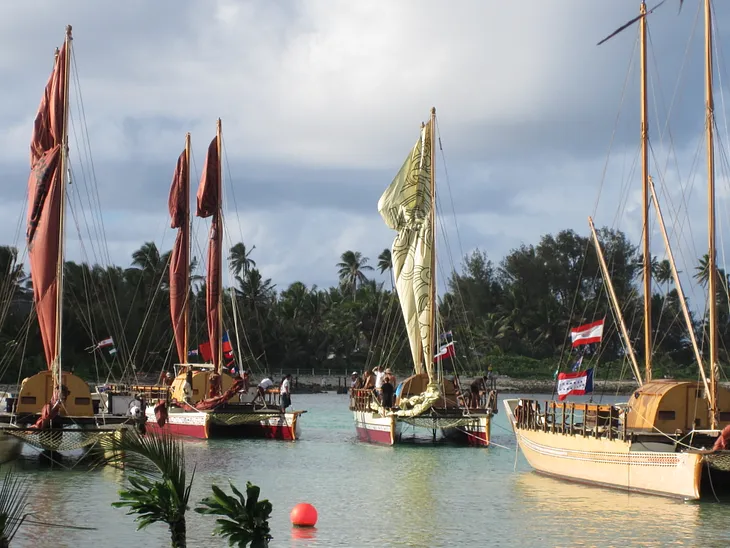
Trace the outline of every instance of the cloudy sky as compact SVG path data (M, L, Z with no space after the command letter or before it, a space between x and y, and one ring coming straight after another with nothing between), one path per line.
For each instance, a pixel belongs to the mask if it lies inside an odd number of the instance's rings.
M379 252L390 246L392 235L378 215L376 205L418 135L418 126L436 106L443 153L437 156L441 209L453 259L478 247L496 261L520 243L537 243L540 235L571 227L587 235L586 217L596 210L596 224L622 228L638 240L639 220L637 28L631 28L598 48L596 42L639 12L639 1L627 0L418 1L396 2L193 0L68 1L32 0L0 3L0 183L4 198L0 206L0 239L21 246L31 124L52 65L52 50L63 41L65 24L73 24L75 63L71 143L76 197L69 258L127 265L132 251L148 240L168 249L173 240L166 209L170 178L186 132L191 131L197 175L219 116L223 120L228 238L256 246L253 256L263 273L281 288L296 280L324 286L334 283L339 255L347 249L359 250L374 263ZM702 22L697 0L686 1L680 15L677 0L670 0L650 17L651 131L656 162L651 171L666 195L665 214L674 227L680 256L690 263L705 250L702 54ZM727 144L723 88L727 75L723 46L729 40L730 6L716 1L718 77L717 109L721 151ZM725 152L718 152L718 215L727 218L728 170ZM103 220L107 253L98 244L100 210ZM80 196L93 187L99 211ZM654 252L664 256L656 226ZM92 234L77 241L77 227ZM207 226L198 222L202 241Z

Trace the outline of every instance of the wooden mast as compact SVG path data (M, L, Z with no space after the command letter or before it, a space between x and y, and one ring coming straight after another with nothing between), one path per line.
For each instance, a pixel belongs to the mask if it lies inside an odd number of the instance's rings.
M215 213L217 222L218 255L216 259L218 263L219 274L218 279L218 332L217 351L218 355L216 361L215 372L220 374L222 368L223 354L222 348L223 326L222 318L223 314L222 265L222 248L223 238L222 232L223 228L222 219L222 122L220 118L217 121L217 131L216 135L217 145L218 166L217 175L218 173L217 187L218 205Z
M715 185L714 162L714 141L713 137L714 123L713 74L711 0L704 0L705 28L705 96L706 118L707 169L708 185L708 284L709 333L710 398L708 398L710 406L710 424L712 430L717 428L717 376L716 372L718 355L717 304L716 240L715 229Z
M653 181L650 176L649 181L652 199L662 236L665 244L669 262L676 290L678 294L680 304L688 331L696 361L698 365L706 394L706 398L709 398L710 390L707 378L704 369L700 351L696 338L692 322L687 303L680 280L663 217Z
M53 384L54 392L58 398L62 399L61 389L62 385L62 338L63 304L65 241L65 225L66 193L68 162L68 135L69 79L72 39L72 26L67 24L65 40L64 86L63 121L60 167L60 201L59 224L59 249L57 265L57 281L58 279L56 310L56 354L53 364ZM60 53L56 49L56 56Z
M643 0L640 7L640 48L641 70L641 144L642 166L642 207L643 229L643 280L644 302L644 346L645 368L645 381L649 383L652 379L652 329L651 306L651 269L652 265L650 247L649 222L649 185L648 162L648 133L647 110L647 91L646 82L647 78L646 45L646 5Z
M186 263L185 282L184 286L185 292L183 311L183 323L184 327L183 340L183 345L185 353L185 357L184 362L187 363L188 340L189 334L189 309L190 281L191 233L191 220L189 204L190 192L190 175L191 153L191 134L187 131L185 142L185 163L186 177L184 182L185 186L185 194L187 198L186 218L185 218L183 228L188 233L185 265Z
M428 358L430 365L429 373L434 371L434 345L436 330L436 264L436 198L435 175L435 123L436 112L434 106L431 110L430 129L430 138L431 142L430 151L430 182L431 204L430 214L431 232L431 250L430 303L429 333L428 350ZM429 384L436 380L429 377Z
M602 274L604 278L620 329L624 339L634 375L639 385L643 385L642 377L639 368L628 331L625 324L621 310L602 251L595 228L592 217L588 217L589 226L591 231L600 265Z

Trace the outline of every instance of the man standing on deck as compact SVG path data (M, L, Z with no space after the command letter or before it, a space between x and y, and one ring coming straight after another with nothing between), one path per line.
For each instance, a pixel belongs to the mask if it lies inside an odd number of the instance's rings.
M290 386L291 374L287 374L284 378L281 384L280 389L280 401L281 411L285 412L286 408L291 405L291 401L290 392L291 388Z

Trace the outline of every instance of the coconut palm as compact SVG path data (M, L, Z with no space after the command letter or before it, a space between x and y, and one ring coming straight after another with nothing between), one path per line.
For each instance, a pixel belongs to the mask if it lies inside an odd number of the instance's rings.
M228 495L216 485L212 485L213 495L202 500L201 506L194 510L200 514L222 516L216 520L216 526L212 534L227 538L230 546L246 547L250 544L251 548L265 548L271 538L268 520L272 510L272 504L267 500L259 501L260 488L247 482L246 493L248 500L233 484L228 482L235 496Z
M363 257L360 252L348 250L341 255L341 262L337 263L339 278L343 287L352 291L353 300L355 300L358 285L368 281L363 271L372 271L374 267L367 265L369 258Z
M230 270L234 277L245 276L252 267L256 267L256 262L249 256L256 247L254 244L249 251L243 242L239 242L230 248L229 256L228 258Z
M137 514L138 530L157 522L162 522L168 525L171 537L171 548L186 548L186 512L194 475L194 470L188 483L187 478L184 451L180 441L167 434L150 434L142 435L133 430L126 430L121 437L103 440L102 444L108 452L102 463L116 465L122 464L135 472L129 479L130 487L119 492L121 500L111 504L116 507L128 507L128 514Z
M394 288L394 283L392 273L393 266L391 250L387 248L382 251L378 257L378 270L382 275L387 269L391 282L391 288Z
M9 469L5 476L0 492L0 548L8 548L12 540L28 516L26 509L28 505L28 487L26 479L21 479L14 475L13 471Z

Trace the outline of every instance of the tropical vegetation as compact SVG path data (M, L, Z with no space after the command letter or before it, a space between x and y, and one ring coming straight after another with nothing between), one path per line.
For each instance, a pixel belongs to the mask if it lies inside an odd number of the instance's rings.
M500 373L517 377L551 377L558 363L568 365L576 358L570 347L569 328L606 317L604 342L598 349L604 373L614 377L625 371L625 352L609 304L595 249L589 239L569 229L543 236L536 245L522 245L497 261L480 249L468 254L448 278L446 291L440 292L440 330L453 332L459 366L476 373L491 366ZM378 255L374 268L361 252L347 249L333 267L340 284L326 289L297 282L280 288L258 268L252 256L257 247L237 243L228 254L233 286L225 291L225 322L245 367L258 371L328 371L343 373L368 366L378 359L406 374L412 363L403 321L393 288L392 261L388 248ZM167 262L170 254L149 241L133 253L129 267L65 263L67 312L64 316L64 362L89 379L128 373L158 373L175 363L169 314ZM33 315L30 283L14 248L0 246L0 298L7 306L0 308L0 347L6 350L0 373L16 379L22 363L24 374L45 367L42 347ZM655 375L696 376L688 335L668 262L652 258L653 291L651 301ZM621 231L604 228L598 232L611 277L639 361L643 351L642 258L636 245ZM203 342L207 339L204 313L205 283L194 260L191 279L191 341ZM718 295L722 361L726 361L730 334L727 275L721 271ZM707 257L702 257L692 275L696 284L707 285ZM95 342L113 335L117 352L92 351ZM693 316L693 329L702 344L705 320L703 313ZM236 322L241 336L233 335Z

